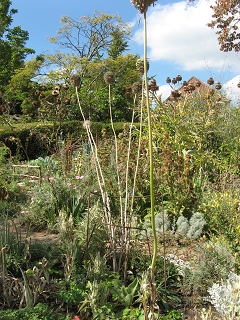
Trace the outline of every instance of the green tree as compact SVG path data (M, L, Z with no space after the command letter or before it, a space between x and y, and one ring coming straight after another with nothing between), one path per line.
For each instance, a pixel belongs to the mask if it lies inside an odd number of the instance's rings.
M138 56L132 54L122 55L128 46L128 39L130 35L130 30L128 25L122 22L122 18L117 15L113 15L95 12L93 17L85 16L76 21L67 16L62 17L61 21L63 24L58 31L56 36L49 39L51 42L60 46L59 50L56 54L46 56L46 64L50 69L47 78L43 80L53 83L65 83L70 84L70 78L73 73L77 73L80 77L79 91L81 96L82 106L84 110L93 121L106 121L109 117L108 87L104 81L103 76L105 72L110 71L114 73L115 80L112 86L112 93L114 98L113 105L113 110L116 121L131 120L131 106L125 95L126 86L130 86L135 82L141 80L140 76L135 67ZM81 118L74 92L69 89L69 98L71 98L71 104L68 108L68 113L69 119Z
M15 70L20 68L23 66L25 58L29 54L35 53L34 49L25 48L26 42L29 38L29 35L27 31L22 30L20 26L17 26L11 29L10 26L13 20L12 15L18 12L16 9L10 9L11 4L12 4L10 0L1 0L0 7L0 90L4 91L4 88L8 83Z

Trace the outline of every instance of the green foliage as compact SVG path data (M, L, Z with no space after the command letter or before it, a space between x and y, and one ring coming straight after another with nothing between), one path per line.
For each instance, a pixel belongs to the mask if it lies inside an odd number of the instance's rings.
M192 267L193 268L184 273L183 281L183 285L185 289L192 290L195 294L206 295L207 290L214 282L218 282L222 279L227 279L229 272L235 269L236 265L236 260L232 252L228 243L223 239L219 238L219 239L216 238L211 241L206 242L200 245L199 244L198 253L195 258L191 263Z
M13 20L12 15L18 12L16 9L10 9L11 1L7 0L2 0L0 8L0 58L0 89L4 91L5 87L8 83L15 70L20 68L23 64L23 62L27 55L36 52L32 49L26 48L25 45L28 39L28 32L21 29L21 27L17 26L11 29L10 26Z
M223 191L214 190L210 190L203 195L202 201L200 205L200 209L204 213L207 224L207 233L219 236L224 236L228 240L231 245L232 249L238 250L239 242L240 227L239 206L239 198L238 191L231 188L227 190Z
M170 310L172 311L168 311L167 314L168 315L162 316L160 318L161 320L165 320L176 319L174 320L180 319L178 320L182 319L183 313L175 310Z
M40 303L35 306L35 307L31 308L27 308L16 310L10 310L12 309L6 310L0 310L0 318L3 320L17 319L22 320L27 320L25 319L32 320L68 320L72 319L68 316L56 312L50 308L45 304L41 303Z
M126 287L123 282L117 279L113 280L113 287L112 289L114 301L115 300L119 302L127 308L129 308L136 302L136 298L139 297L140 293L139 289L139 283L137 278L136 278Z
M58 282L58 285L60 289L58 293L56 295L57 299L63 302L69 309L78 306L80 302L84 300L85 292L85 287L79 278L76 279L78 280L71 280L67 282L63 281Z

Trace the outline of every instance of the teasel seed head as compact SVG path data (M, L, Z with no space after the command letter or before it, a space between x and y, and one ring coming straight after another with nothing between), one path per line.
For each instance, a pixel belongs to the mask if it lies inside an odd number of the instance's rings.
M63 84L63 88L64 90L68 90L69 88L68 84Z
M238 88L240 88L240 81L237 85Z
M54 90L56 90L60 91L61 87L58 83L56 86L55 84Z
M166 78L166 83L171 83L171 78L169 77Z
M44 99L46 97L44 93L41 93L39 96L40 99Z
M179 83L182 79L182 76L181 75L177 75L176 79Z
M125 88L125 96L126 98L130 98L132 93L132 87L128 86Z
M171 93L174 98L179 98L181 95L181 93L177 90L173 90Z
M220 83L221 82L217 82L215 86L216 89L219 90L222 88L222 87Z
M67 105L71 104L70 103L70 98L65 98L64 100L64 104Z
M113 72L109 71L105 73L104 76L104 81L108 84L112 84L114 81L114 76Z
M81 86L80 85L80 76L77 74L73 74L70 79L71 85L76 88L77 87Z
M57 97L59 95L59 91L57 90L53 90L52 93L53 96Z
M173 84L176 84L177 83L177 79L175 78L173 78L172 81Z
M145 59L142 58L138 59L136 63L136 67L137 71L138 71L142 74L144 74L144 60ZM147 59L147 72L149 69L149 62Z
M56 104L60 105L62 103L61 100L62 99L57 98L55 102Z
M211 76L207 81L207 82L209 85L213 85L214 84L214 80Z
M154 5L154 3L158 0L131 0L131 2L140 13L143 14L145 12L147 12L148 8L150 5Z
M140 82L136 82L132 84L132 92L135 94L137 94L141 92L142 90L142 83Z
M83 128L87 130L88 128L89 130L92 124L90 120L85 120L83 123Z
M201 82L199 81L198 81L195 83L196 87L200 87L201 86Z
M155 92L159 90L159 86L157 86L156 81L154 78L149 84L149 86L148 86L150 91Z

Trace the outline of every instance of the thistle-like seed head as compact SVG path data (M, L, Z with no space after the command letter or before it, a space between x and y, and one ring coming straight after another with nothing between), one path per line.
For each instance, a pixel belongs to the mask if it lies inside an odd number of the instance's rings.
M80 85L80 76L77 74L73 74L70 79L71 85L76 88L77 87L81 86Z
M53 90L52 93L52 95L56 97L57 96L59 95L59 91L57 90Z
M215 86L216 89L219 90L222 88L222 87L220 83L221 82L217 82Z
M136 82L132 84L132 92L135 94L137 94L141 92L142 90L142 83L140 82Z
M176 79L179 83L182 79L182 76L181 75L177 75Z
M138 59L136 63L136 67L137 71L138 71L142 74L144 74L144 60L145 59L142 58ZM149 62L147 59L147 72L149 69Z
M209 85L213 85L214 84L214 80L211 76L207 81L207 82Z
M140 13L142 14L146 12L147 12L148 8L150 5L154 5L154 3L158 0L131 0L131 2Z
M84 130L85 128L86 130L90 129L90 128L92 124L90 120L85 120L83 123Z
M108 84L109 84L113 83L114 79L114 75L113 72L109 71L105 73L104 76L104 81Z

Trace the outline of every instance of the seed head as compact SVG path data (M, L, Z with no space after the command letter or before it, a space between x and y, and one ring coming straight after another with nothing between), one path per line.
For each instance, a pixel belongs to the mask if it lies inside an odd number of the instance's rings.
M221 82L217 82L215 86L216 89L219 90L222 88L222 87L220 83Z
M131 2L140 13L143 14L145 12L147 12L148 8L150 5L154 5L154 3L158 0L131 0Z
M214 84L214 80L211 76L207 81L207 82L209 85L213 85Z
M53 90L52 93L52 95L56 97L57 96L59 95L59 91L57 90Z
M150 91L155 92L159 90L159 86L157 86L156 81L154 78L149 84L149 86L148 86Z
M104 81L108 84L109 84L113 83L114 79L114 75L113 72L109 71L105 73L104 76Z
M63 88L64 90L68 90L69 88L68 84L63 84Z
M76 88L77 87L81 86L80 85L80 76L77 74L73 74L70 79L71 85Z
M144 74L144 60L145 59L142 58L138 59L136 63L136 67L137 71L138 71L142 74ZM147 72L149 69L149 63L147 59Z
M132 92L135 94L137 94L141 92L142 90L142 83L140 82L136 82L132 84Z
M177 90L173 90L171 93L174 98L179 98L181 95L181 93Z
M167 77L166 80L167 83L171 83L171 78L169 77Z
M181 75L177 75L176 79L179 83L182 79L182 76Z
M92 124L90 120L85 120L83 123L84 130L85 128L86 130L90 129L90 128Z

